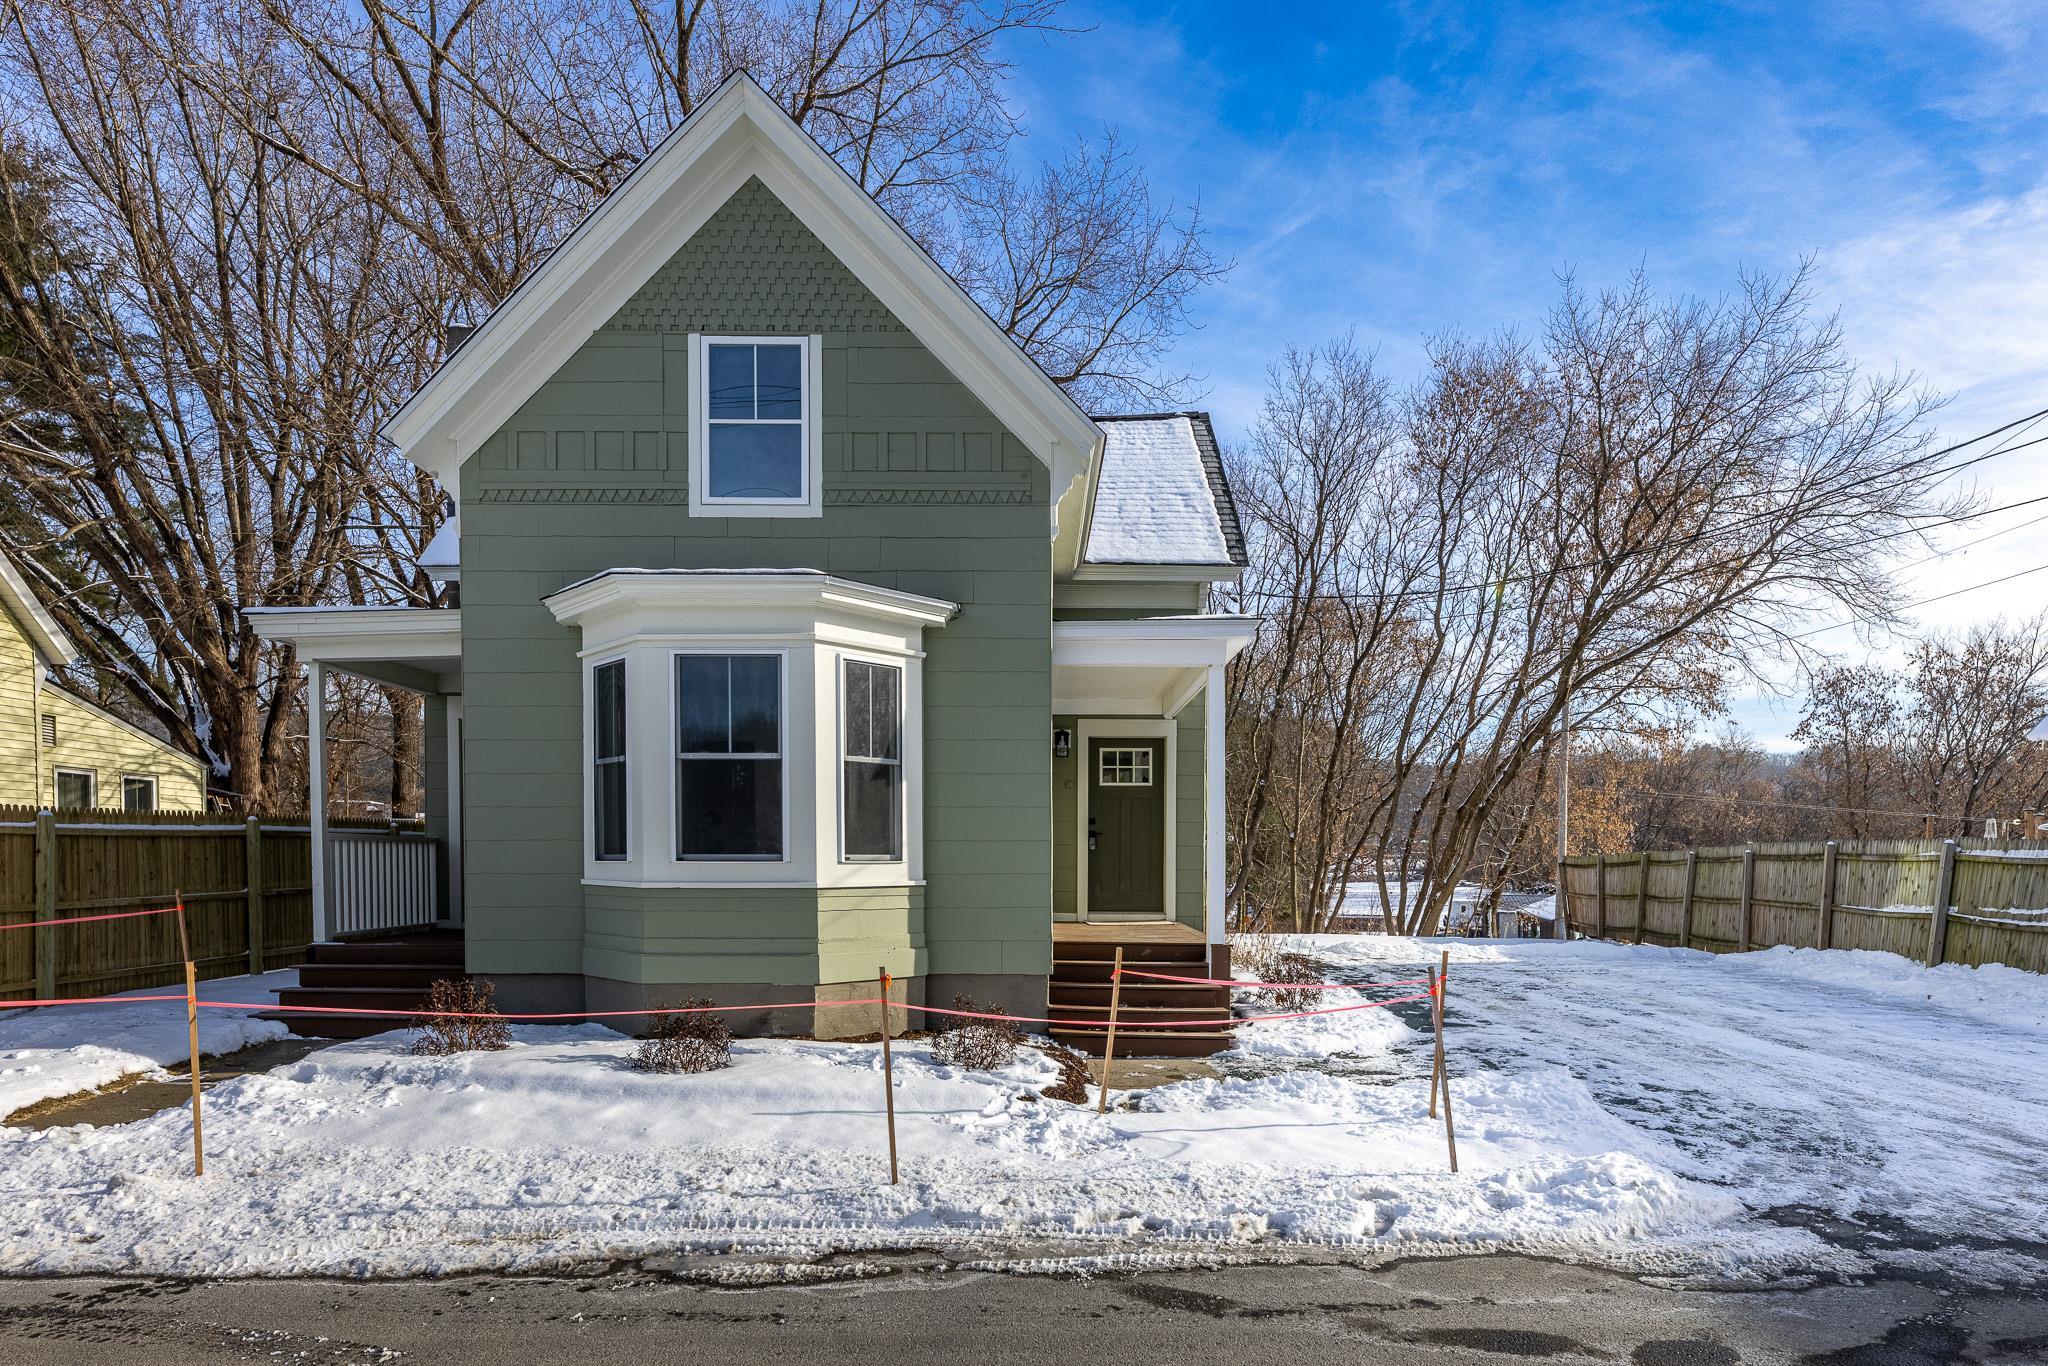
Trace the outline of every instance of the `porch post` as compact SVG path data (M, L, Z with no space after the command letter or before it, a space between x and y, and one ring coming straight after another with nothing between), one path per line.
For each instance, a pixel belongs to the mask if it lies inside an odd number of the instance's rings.
M458 692L445 697L445 718L447 751L445 788L447 843L446 855L449 880L448 916L456 925L464 922L463 899L462 753L463 697Z
M1206 910L1207 941L1213 946L1227 942L1225 923L1225 778L1224 665L1209 665L1204 701L1205 758L1204 763L1205 796L1204 887Z
M306 707L308 722L309 804L312 923L312 942L327 942L329 921L326 794L327 782L324 728L324 694L328 667L320 661L308 661Z

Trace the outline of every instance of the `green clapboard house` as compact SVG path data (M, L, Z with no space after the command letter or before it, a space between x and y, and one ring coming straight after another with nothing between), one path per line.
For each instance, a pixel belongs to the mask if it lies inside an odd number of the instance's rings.
M1092 417L1079 409L756 84L741 75L701 106L448 359L387 426L385 435L455 496L457 515L422 558L460 593L457 609L250 609L259 633L294 646L316 683L338 670L427 696L433 925L316 820L316 952L305 1001L396 1000L432 970L488 976L506 1010L630 1012L695 996L763 1008L742 1026L831 1037L877 1031L878 1007L830 1004L871 998L885 969L907 1004L949 1005L956 994L1056 1022L1054 1031L1089 1044L1116 946L1192 977L1223 963L1222 677L1256 622L1206 608L1243 565L1243 542L1206 414ZM1137 1018L1215 1009L1208 989L1160 982L1125 996ZM1198 1052L1212 1030L1160 1046Z

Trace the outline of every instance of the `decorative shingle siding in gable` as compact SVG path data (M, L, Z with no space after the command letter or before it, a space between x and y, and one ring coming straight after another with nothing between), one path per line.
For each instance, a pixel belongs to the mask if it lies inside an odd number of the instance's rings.
M750 182L464 466L461 490L465 678L467 906L470 967L482 972L589 975L611 981L809 984L852 963L899 972L1043 977L1050 967L1050 484L1042 465L757 182ZM540 598L602 569L623 566L699 568L806 567L961 603L960 616L925 635L925 894L863 909L857 928L814 893L809 908L704 890L583 888L580 639L553 620ZM687 335L692 332L823 336L823 516L805 519L730 520L687 516ZM652 737L647 752L664 764L666 737Z
M706 331L779 333L804 331L828 316L840 332L910 334L882 303L757 179L749 179L666 266L659 270L607 324L605 331Z

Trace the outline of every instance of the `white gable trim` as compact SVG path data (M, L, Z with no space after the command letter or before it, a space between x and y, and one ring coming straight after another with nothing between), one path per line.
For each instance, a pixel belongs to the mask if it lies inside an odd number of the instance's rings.
M991 411L1053 474L1053 504L1095 459L1103 435L1093 422L850 177L749 78L740 73L666 138L485 321L387 423L382 434L448 488L455 487L460 466L752 176L757 176Z
M0 602L15 619L44 663L51 668L66 668L78 658L78 651L8 556L0 552Z

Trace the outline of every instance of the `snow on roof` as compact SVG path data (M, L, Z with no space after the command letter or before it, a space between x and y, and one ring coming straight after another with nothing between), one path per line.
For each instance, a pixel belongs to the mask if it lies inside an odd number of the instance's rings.
M1083 560L1100 564L1178 564L1227 566L1244 563L1235 517L1205 413L1096 418L1106 436Z

